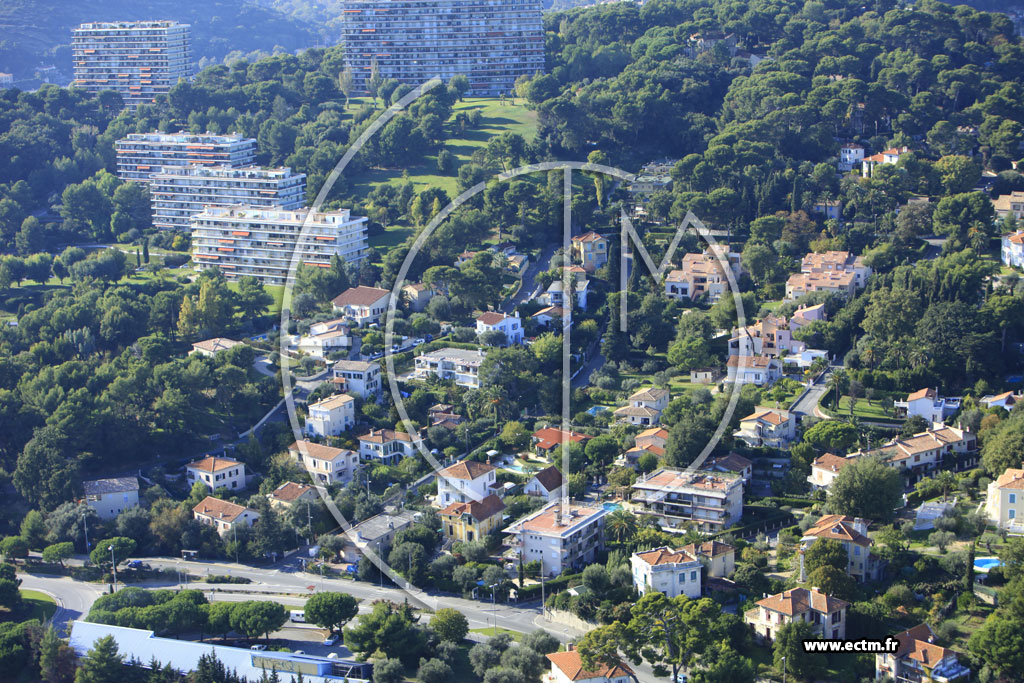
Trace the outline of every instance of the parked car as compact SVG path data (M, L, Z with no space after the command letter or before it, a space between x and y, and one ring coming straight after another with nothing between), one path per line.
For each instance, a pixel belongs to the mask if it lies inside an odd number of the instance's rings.
M413 344L414 346L418 346L423 344L427 341L423 338L417 338L413 340Z
M296 610L292 610L290 613L290 621L298 623L305 623L304 611Z
M338 635L332 633L322 642L326 646L332 646L336 644L339 640Z
M140 560L132 560L127 562L126 566L130 569L137 570L147 570L151 568L149 564L144 562Z
M255 644L250 647L251 652L252 651L263 651L267 650L267 646L263 644Z

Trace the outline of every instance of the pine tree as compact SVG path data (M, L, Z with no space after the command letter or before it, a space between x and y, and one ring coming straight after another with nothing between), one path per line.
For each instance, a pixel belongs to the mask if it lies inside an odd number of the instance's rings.
M141 267L142 263L142 260L140 252L137 248L135 253L136 257L136 268Z
M149 243L148 238L145 238L143 242L142 258L144 263L147 264L150 262L149 247Z
M177 325L177 329L179 337L185 339L193 339L198 332L198 315L191 296L186 295L183 300L179 313Z
M215 334L220 330L222 317L222 304L219 292L215 287L215 283L211 280L206 280L201 283L197 309L199 327L207 334Z
M97 640L82 662L75 676L75 683L120 683L123 678L123 669L124 657L119 654L116 642L112 636L106 636Z

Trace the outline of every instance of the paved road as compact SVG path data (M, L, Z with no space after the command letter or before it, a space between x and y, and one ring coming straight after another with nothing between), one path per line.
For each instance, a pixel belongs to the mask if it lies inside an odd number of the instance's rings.
M500 307L503 312L510 313L516 305L532 300L537 292L536 276L540 273L548 270L550 261L556 250L560 247L560 243L553 243L544 247L536 260L531 262L523 276L521 286L516 296L507 301Z
M796 402L790 407L790 411L799 415L819 417L823 416L817 409L818 405L828 390L827 385L827 378L832 369L830 368L817 379L812 387Z
M21 588L35 590L49 595L55 599L58 607L51 622L60 629L68 622L85 616L94 601L103 594L105 588L104 584L95 584L76 581L68 577L57 577L19 573L18 578L22 580Z

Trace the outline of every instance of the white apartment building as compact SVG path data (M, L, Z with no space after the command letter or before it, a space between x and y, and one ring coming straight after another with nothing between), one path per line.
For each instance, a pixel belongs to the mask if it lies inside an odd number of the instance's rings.
M488 311L479 315L476 319L476 332L478 336L493 332L502 332L505 336L505 345L517 345L522 343L524 334L521 320L517 311L513 316L500 312Z
M820 253L808 253L801 261L801 272L790 275L786 285L786 298L797 299L808 293L823 291L841 294L848 297L853 295L856 291L865 287L873 269L865 265L861 256L855 256L847 251L829 251Z
M342 391L363 398L375 398L380 394L382 386L381 371L380 365L375 362L340 360L334 363L332 369L334 383L342 385Z
M299 337L295 347L300 351L316 358L326 358L332 354L342 354L352 347L353 337L347 327L342 326L326 331Z
M846 612L849 602L826 595L815 588L795 588L766 598L756 602L757 607L747 611L744 616L745 623L752 627L758 637L770 641L784 625L796 621L803 621L810 624L814 634L825 638L841 640L845 638Z
M1018 534L1024 533L1024 469L1009 468L995 480L989 483L987 491L986 508L986 516L988 520L999 528Z
M444 508L453 503L466 503L474 501L481 501L491 494L499 493L500 489L496 483L496 467L486 463L471 461L461 461L439 471L436 476L437 484L437 495L434 501L435 507Z
M359 437L360 448L359 455L362 462L377 462L382 464L393 465L405 457L413 456L417 450L415 438L407 433L386 429L373 430L369 433Z
M572 505L563 513L561 502L549 503L548 505L509 526L503 532L514 537L512 545L518 548L524 562L540 561L544 575L553 577L567 570L580 571L595 560L597 553L604 545L603 529L604 519L608 511L602 507L589 507Z
M865 150L863 146L856 143L845 143L840 149L838 165L838 170L845 173L850 171L855 167L861 165L865 155Z
M244 276L254 276L265 284L281 285L293 281L289 268L294 258L304 265L329 268L335 255L348 263L358 263L369 256L366 227L367 217L352 216L348 210L312 213L305 209L294 211L270 209L254 209L242 206L211 207L192 217L192 256L198 271L218 267L229 280Z
M355 425L355 398L343 393L334 395L312 404L308 404L308 415L305 422L305 431L307 435L317 437L338 436Z
M237 527L250 527L260 516L258 511L224 500L208 496L193 508L193 517L201 523L213 527L221 537L225 537L234 532Z
M231 490L244 489L246 481L245 464L230 458L214 456L210 456L200 460L186 465L186 480L190 486L199 480L212 490L227 488Z
M518 77L545 72L544 35L540 0L494 0L470 4L453 0L348 0L340 18L346 66L353 72L356 90L367 91L367 81L375 68L383 79L394 79L416 86L435 76L447 81L457 75L467 76L473 96L508 95Z
M713 303L729 290L729 282L724 267L712 250L708 250L701 254L688 253L683 256L680 269L671 270L665 279L665 293L668 298L677 300L688 299L692 300L705 296ZM740 255L732 252L723 255L734 275L737 279L741 275Z
M115 90L129 108L153 103L158 95L165 94L182 79L190 80L193 74L190 25L171 21L85 22L72 31L71 47L74 72L73 86L95 94L103 90Z
M358 454L351 450L331 447L307 441L296 441L289 446L289 454L299 465L305 469L318 484L337 484L344 485L355 480L359 462Z
M455 348L448 348L440 349L419 355L415 359L414 378L424 380L430 376L436 376L445 380L453 379L456 385L472 388L480 388L479 369L486 357L486 353L481 349L476 350Z
M897 470L903 476L905 484L909 487L922 479L933 475L942 467L947 457L962 461L969 461L972 454L976 454L977 442L976 436L972 432L934 422L933 427L909 437L894 439L873 450L867 451L857 451L848 455L846 460L867 456L879 457L884 464Z
M670 395L669 390L655 387L649 387L637 391L629 397L627 406L620 407L613 412L617 420L635 425L648 426L659 424L662 413L668 405Z
M150 187L154 228L183 231L190 230L192 217L202 212L206 206L227 207L241 205L257 208L295 210L305 205L306 174L295 173L288 167L268 169L253 167L236 168L228 165L214 166L191 165L166 167L151 176Z
M390 290L359 285L346 290L332 300L332 306L335 313L339 313L361 327L380 322L382 316L388 309L390 298Z
M633 553L631 560L633 583L639 593L643 595L650 591L660 592L670 598L682 595L695 599L701 596L701 581L702 565L698 558L683 549L673 550L667 547L660 547L649 551Z
M139 506L139 486L137 477L131 476L86 481L82 482L86 504L96 512L100 519L107 520L113 520L124 511Z
M152 175L162 172L168 167L185 167L195 165L241 167L254 165L257 149L257 140L237 134L226 135L183 133L170 134L160 133L132 133L115 143L117 162L117 175L123 180L150 182Z
M662 468L637 480L632 486L632 501L638 514L655 516L662 525L674 527L692 525L700 531L719 531L738 521L742 517L743 505L743 479L739 474L725 473L688 472L672 468Z
M789 354L802 352L806 347L804 343L794 339L792 333L795 329L799 329L799 323L794 328L786 318L770 315L762 320L741 330L737 330L729 341L728 351L730 355L761 355L775 357L781 357Z

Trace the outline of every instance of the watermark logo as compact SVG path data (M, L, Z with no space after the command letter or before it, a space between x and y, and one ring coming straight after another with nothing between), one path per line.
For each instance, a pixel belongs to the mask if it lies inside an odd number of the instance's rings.
M385 316L384 359L389 390L397 412L419 455L443 478L443 466L420 439L405 405L392 352L394 345L394 327L398 304L412 264L438 227L462 206L483 192L491 182L504 182L540 172L559 171L563 172L563 224L561 244L566 264L573 251L572 226L573 173L603 174L619 182L633 182L633 174L611 166L573 161L552 161L528 165L498 174L465 190L434 216L415 238L395 278ZM620 330L627 331L628 308L627 299L629 269L641 265L633 258L630 245L659 286L685 232L692 229L708 242L728 285L736 306L739 329L745 329L746 321L737 281L729 263L727 250L721 248L712 235L691 212L678 227L662 262L656 267L627 215L623 212L621 220ZM413 101L441 83L436 77L416 88L379 116L351 146L329 175L310 209L299 237L301 243L313 215L318 212L333 186L357 153L379 130ZM435 609L436 601L411 584L388 565L375 549L360 541L311 468L310 473L322 500L351 542L359 547L367 558L416 602ZM290 362L285 333L289 327L293 284L300 259L297 250L291 260L281 313L282 346L280 355L285 398L290 423L300 451L304 451L303 436L295 406L294 388L289 373ZM572 361L571 344L572 332L571 315L562 317L561 398L562 470L566 477L570 472ZM711 439L686 471L693 471L699 468L720 441L734 414L739 397L738 384L743 382L743 371L737 371L724 413ZM562 286L567 300L571 301L572 275L567 267L562 267ZM566 517L571 505L567 485L562 487L561 511ZM467 492L470 497L480 500L476 493Z

